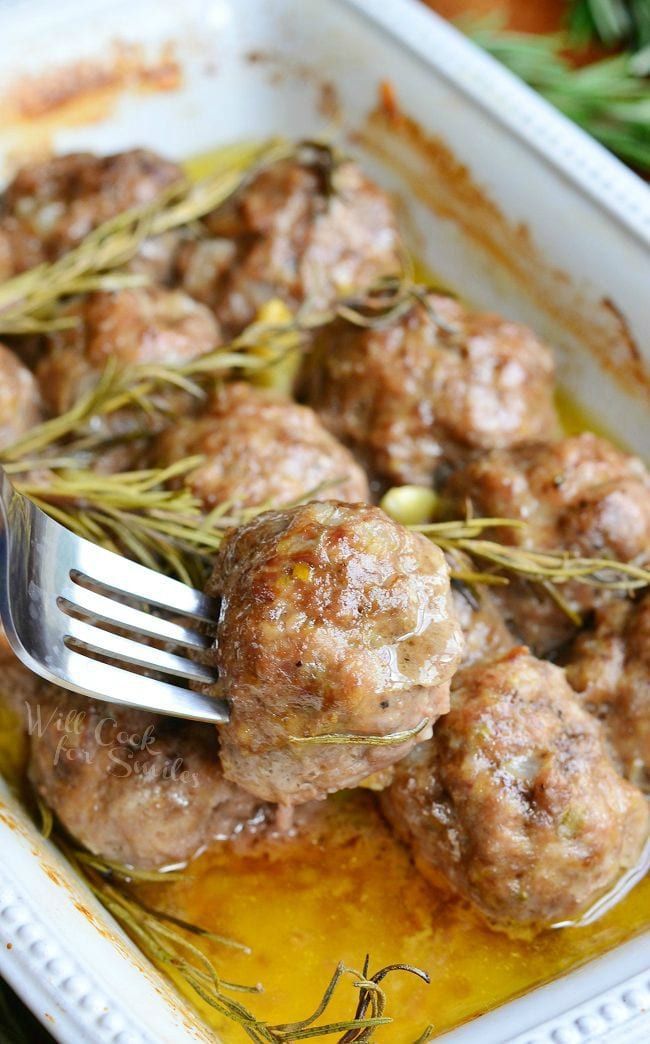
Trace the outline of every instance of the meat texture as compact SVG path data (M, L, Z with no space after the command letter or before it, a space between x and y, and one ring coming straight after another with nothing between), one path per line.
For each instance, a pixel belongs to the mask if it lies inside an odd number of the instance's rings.
M445 492L464 508L469 500L475 515L523 520L526 528L500 528L495 535L501 542L530 549L571 552L582 556L614 559L641 564L650 561L650 475L641 460L620 451L591 432L557 441L511 451L494 451L468 463L449 480ZM556 650L573 634L574 626L566 614L538 587L516 581L497 594L509 624L540 656ZM572 609L580 614L612 599L612 594L574 581L562 585L561 593Z
M164 466L198 454L205 456L204 462L182 479L207 509L230 501L235 509L259 506L285 506L308 495L319 500L335 497L343 501L364 501L370 499L366 477L349 452L324 429L313 411L279 395L257 389L243 381L225 385L217 391L201 414L182 418L159 437L153 449L154 463Z
M55 260L79 243L98 225L124 211L152 201L171 185L183 178L182 168L145 149L136 149L102 157L86 153L72 153L22 167L0 199L0 279L8 278L44 261ZM156 278L169 277L177 236L166 236L145 242L136 265Z
M383 807L396 832L411 846L423 873L443 876L498 926L515 931L575 918L611 888L623 872L637 863L648 835L649 811L641 792L619 776L607 754L599 723L579 706L561 668L536 659L520 648L497 660L467 669L452 694L452 709L435 727L433 740L419 747L396 768L393 785L382 795Z
M452 594L454 607L464 638L464 650L458 673L452 681L452 688L462 676L462 670L480 661L491 659L507 651L515 645L515 639L506 626L497 604L491 594L480 585L473 587L452 579Z
M4 704L28 724L28 712L27 708L32 706L42 688L42 680L25 667L14 655L3 633L0 645L0 664L2 668L0 679L0 698Z
M439 466L467 455L469 451L516 446L552 436L557 424L553 401L554 368L551 353L528 328L490 313L472 313L453 298L432 294L388 325L369 330L342 319L322 330L305 365L301 383L301 396L317 411L330 431L353 449L367 469L383 486L408 483L430 485Z
M462 653L462 638L453 607L446 564L440 549L392 521L379 508L330 502L315 502L290 510L265 513L226 536L207 590L222 598L215 656L220 675L219 688L231 703L231 723L220 728L224 774L260 798L288 805L298 804L356 784L369 775L394 763L425 737L427 725L448 709L450 681ZM362 737L384 737L420 727L420 731L401 742L366 744ZM361 736L353 743L314 742L315 737Z
M261 814L260 801L224 778L219 763L217 735L210 727L82 699L52 687L43 687L32 713L30 777L36 791L77 841L102 858L138 868L160 868L188 861L214 839L227 840L238 835Z
M279 162L260 172L227 203L203 220L209 237L183 246L179 252L178 267L181 285L196 298L212 306L227 336L234 336L253 320L262 305L277 296L292 308L307 301L316 312L329 305L334 297L365 287L380 276L397 272L401 268L395 219L388 197L353 162L345 161L330 169L326 154L316 149L300 157Z
M141 364L180 365L213 350L220 342L219 328L209 310L180 291L156 287L119 290L112 293L96 292L70 304L63 314L77 319L76 326L51 333L48 338L48 352L38 366L37 375L44 396L53 414L63 413L97 382L111 359L120 367Z
M621 600L598 610L592 627L577 636L566 656L566 671L568 679L584 708L602 720L610 746L625 776L650 794L650 593L637 601Z
M4 449L36 425L43 419L41 398L38 384L29 370L21 362L11 349L0 343L0 449Z

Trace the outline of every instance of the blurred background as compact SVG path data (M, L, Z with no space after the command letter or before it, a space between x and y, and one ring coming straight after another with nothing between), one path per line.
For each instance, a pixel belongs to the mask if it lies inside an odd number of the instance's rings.
M650 175L650 0L426 0L429 7L457 24L481 46L519 75L557 107L647 179Z
M443 17L453 20L465 16L479 17L493 15L497 9L502 15L505 23L511 30L535 32L546 32L558 30L567 10L567 0L498 0L427 0L429 6Z

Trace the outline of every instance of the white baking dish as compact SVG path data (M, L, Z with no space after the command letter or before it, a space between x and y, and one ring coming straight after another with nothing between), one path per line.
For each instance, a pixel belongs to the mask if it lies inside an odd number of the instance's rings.
M36 147L114 149L143 143L179 159L237 138L318 133L336 106L326 83L335 84L343 125L339 127L378 178L399 191L414 246L439 276L474 300L530 322L556 346L562 384L624 441L642 453L650 451L650 429L642 347L650 345L650 194L643 183L484 55L412 0L183 0L36 0L30 3L0 1L0 151L8 173L17 158ZM212 1039L67 870L57 853L40 838L10 794L0 786L0 970L60 1041L121 1044ZM568 1044L601 1039L630 1043L650 1040L650 940L645 936L447 1036L445 1040ZM155 60L164 44L173 40L183 82L173 90L135 91L128 82L95 92L91 104L15 120L15 99L26 91L15 79L84 59L104 65L115 38L143 47L135 62ZM367 120L381 78L390 78L402 109L419 123L420 133L399 118L391 136ZM438 134L459 162L424 138Z

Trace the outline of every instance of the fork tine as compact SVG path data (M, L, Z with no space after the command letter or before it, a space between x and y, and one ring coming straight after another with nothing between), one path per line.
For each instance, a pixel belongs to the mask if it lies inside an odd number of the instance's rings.
M85 696L91 696L108 703L134 708L215 725L227 723L229 719L229 710L225 701L165 682L134 674L127 670L86 657L69 648L66 652L66 667L61 668L60 677L51 680ZM137 692L137 698L132 697L121 699L119 694L127 694Z
M74 639L74 650L82 653L85 648L98 655L104 655L137 666L172 675L199 684L213 684L217 682L218 675L215 669L151 646L97 628L86 622L70 617L67 622L67 633L64 638L64 643L70 648L69 638Z
M162 609L181 614L197 621L215 626L219 613L219 602L179 581L163 575L78 537L79 545L75 550L76 567L71 578L77 582L85 578L109 594L124 594Z
M92 624L102 623L116 626L134 633L139 637L144 636L199 650L208 649L212 643L212 639L193 630L141 611L70 582L62 589L61 594L57 600L60 607L68 615L74 615L76 610Z

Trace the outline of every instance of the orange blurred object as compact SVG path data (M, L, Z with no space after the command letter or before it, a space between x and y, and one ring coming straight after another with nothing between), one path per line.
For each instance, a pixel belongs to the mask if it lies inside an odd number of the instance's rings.
M505 14L507 27L517 31L540 32L554 31L559 28L566 12L566 0L424 0L430 7L444 17L453 20L465 15L478 16L500 13Z

